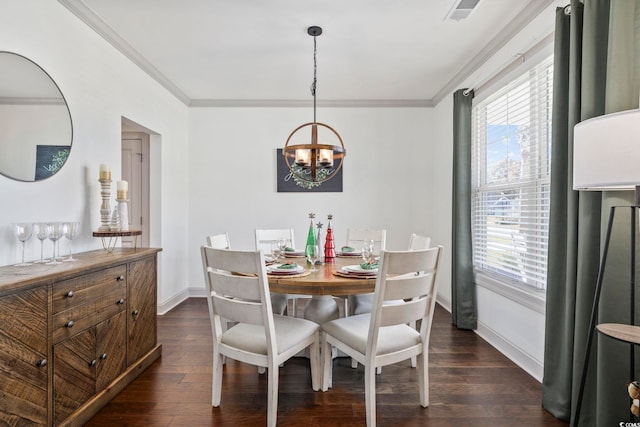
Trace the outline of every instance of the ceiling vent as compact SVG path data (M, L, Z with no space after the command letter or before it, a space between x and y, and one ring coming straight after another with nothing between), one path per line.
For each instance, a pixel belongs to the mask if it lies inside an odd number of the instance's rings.
M455 1L444 20L448 19L458 21L465 19L469 16L481 0L455 0Z

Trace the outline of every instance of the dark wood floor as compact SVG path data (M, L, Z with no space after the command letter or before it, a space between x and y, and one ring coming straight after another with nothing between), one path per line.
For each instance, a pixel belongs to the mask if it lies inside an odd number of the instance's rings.
M386 367L377 378L377 418L379 426L468 426L479 427L568 426L564 422L557 420L541 407L541 385L471 331L459 331L451 325L450 314L438 306L436 310L430 345L430 407L422 408L419 404L417 380L409 362ZM211 336L205 298L193 298L184 302L167 314L159 317L158 339L163 345L162 358L156 362L89 422L86 426L190 426L258 426L266 424L266 375L259 375L255 367L229 360L225 368L221 407L211 408ZM278 426L365 426L363 367L351 370L349 358L334 359L333 388L324 393L311 391L308 362L305 358L293 358L280 370L278 418Z

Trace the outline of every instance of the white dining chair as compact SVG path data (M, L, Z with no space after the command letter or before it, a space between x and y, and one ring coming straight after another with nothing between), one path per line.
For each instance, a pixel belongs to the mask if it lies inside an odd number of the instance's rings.
M371 312L373 301L373 294L364 294L358 296L356 308L354 310L354 314L361 314ZM419 235L413 232L410 236L408 250L417 250L429 248L431 238L426 236ZM417 363L416 357L411 357L411 366L415 368ZM388 301L387 304L397 304L402 303L405 301L399 300L394 301ZM357 368L357 362L352 359L352 368ZM416 323L412 322L409 326L416 327ZM381 373L381 368L379 368L377 372Z
M377 255L386 248L386 229L377 230L357 229L348 228L346 236L346 246L350 246L357 251L361 250L365 242L370 241L374 241L374 251ZM357 295L351 295L346 298L344 308L345 316L370 312L373 294L359 294Z
M418 357L419 396L421 406L428 407L429 400L428 347L435 303L438 267L442 246L429 249L401 251L382 251L374 295L373 311L369 313L341 318L322 324L322 335L323 373L322 390L326 391L332 387L332 368L331 347L333 346L364 365L366 421L368 427L376 427L376 395L375 381L377 368L409 359L414 356ZM408 325L411 321L421 320L419 331ZM390 300L406 300L404 304L383 304Z
M207 292L207 298L213 341L212 406L217 407L221 404L223 368L222 358L226 357L268 369L267 412L267 426L272 427L276 426L277 415L279 366L301 351L309 348L312 390L318 391L321 385L319 351L319 325L308 320L279 315L272 312L271 302L263 253L259 251L252 252L217 249L202 245L201 252ZM224 332L221 323L222 318L238 322Z
M273 244L285 239L288 247L295 249L294 229L289 229L255 229L255 244L256 250L260 250L267 254L272 253ZM288 312L288 300L292 299L292 313L286 313L296 318L297 302L297 298L310 298L310 296L300 295L295 295L272 293L271 296L274 312L281 314Z
M409 241L409 250L415 250L426 249L430 247L431 238L426 236L415 234L417 233L411 233Z
M206 236L207 246L212 247L218 249L230 249L230 242L229 237L227 232L214 235Z

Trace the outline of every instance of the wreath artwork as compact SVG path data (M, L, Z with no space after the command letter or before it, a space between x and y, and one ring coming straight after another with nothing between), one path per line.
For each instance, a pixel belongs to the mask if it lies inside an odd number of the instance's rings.
M307 173L311 173L310 170L294 163L291 165L294 170L290 169L285 160L281 148L276 148L276 170L277 192L342 192L343 188L342 167L337 168L337 163L331 168L318 168L316 171L316 177L322 179L315 182L303 179L299 176ZM337 161L342 162L342 158Z
M68 158L70 153L70 146L66 145L36 145L35 181L45 179L53 175L64 165Z

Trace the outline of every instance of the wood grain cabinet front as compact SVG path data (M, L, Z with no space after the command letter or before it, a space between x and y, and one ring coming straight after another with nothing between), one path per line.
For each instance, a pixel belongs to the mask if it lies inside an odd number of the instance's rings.
M157 313L156 258L154 257L138 261L128 264L128 289L129 313L128 320L128 341L127 346L128 362L129 366L156 346L157 332Z
M109 384L126 369L126 324L125 311L121 312L93 327L62 341L54 346L53 354L54 360L53 392L54 396L54 421L56 425L64 420L90 398Z
M139 248L135 249L117 249L107 255L103 250L77 254L78 261L51 268L41 266L26 270L15 267L0 267L0 426L82 426L96 413L161 355L161 346L157 343L156 290L156 255L160 249Z
M27 425L34 426L47 426L48 390L48 374L50 367L48 356L49 342L47 332L48 304L48 292L45 286L0 297L0 425L19 426Z

